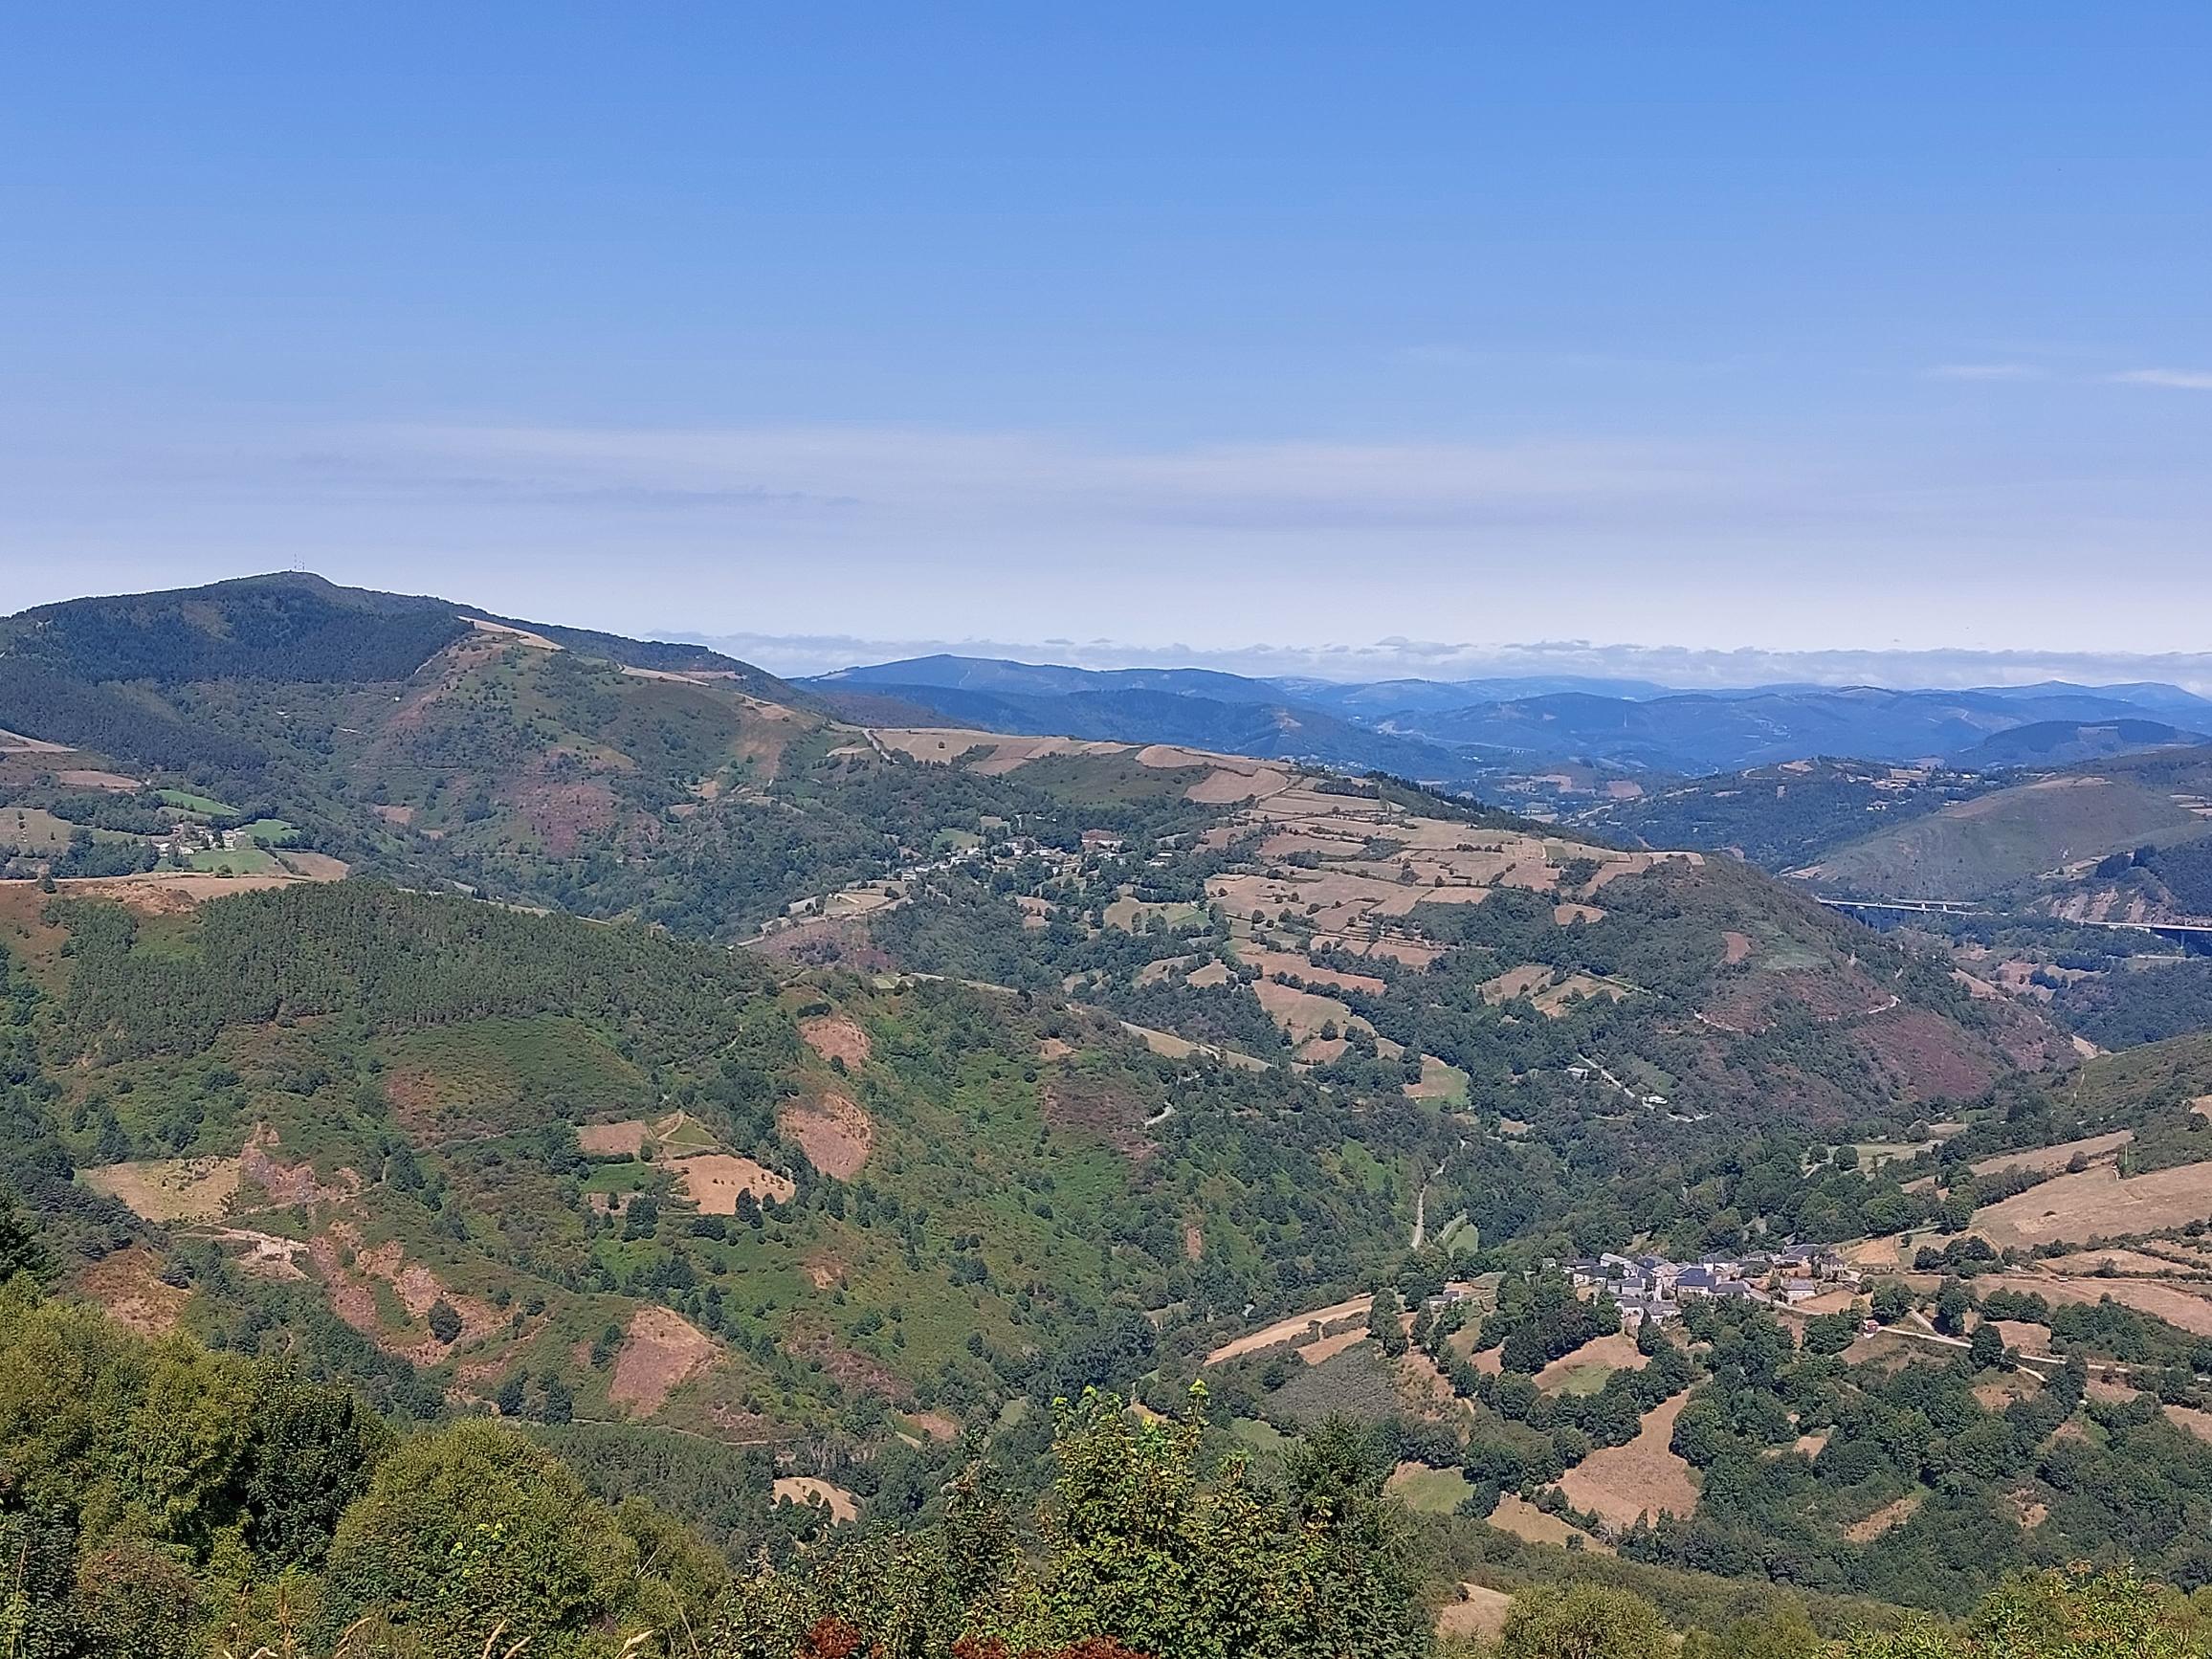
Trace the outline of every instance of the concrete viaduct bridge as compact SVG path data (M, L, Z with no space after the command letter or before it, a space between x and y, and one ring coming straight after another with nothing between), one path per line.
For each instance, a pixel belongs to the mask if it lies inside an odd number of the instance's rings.
M1911 916L1998 917L2003 913L1983 910L1967 901L1941 899L1863 899L1815 896L1821 905L1875 923L1899 920ZM2191 922L2085 920L2072 925L2121 931L2145 932L2178 942L2193 953L2212 954L2212 923Z

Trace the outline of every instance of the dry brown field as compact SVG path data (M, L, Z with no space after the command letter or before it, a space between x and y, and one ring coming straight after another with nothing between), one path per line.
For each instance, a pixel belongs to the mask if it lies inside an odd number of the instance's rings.
M1459 1586L1458 1600L1447 1603L1437 1612L1436 1630L1439 1637L1451 1637L1493 1643L1502 1635L1511 1604L1511 1595L1479 1584L1466 1583Z
M1371 1029L1343 1003L1315 992L1296 990L1273 981L1261 980L1250 987L1265 1010L1294 1046L1318 1035L1323 1025L1333 1023L1339 1029Z
M852 1493L823 1479L802 1476L777 1477L771 1486L775 1502L826 1508L834 1524L847 1524L857 1520L859 1513L858 1502Z
M633 1314L623 1344L616 1357L608 1391L611 1400L635 1408L635 1415L648 1416L658 1410L672 1390L712 1363L718 1351L710 1338L669 1308L649 1305Z
M1055 737L1025 737L963 728L875 728L872 736L885 747L919 761L949 764L973 751L984 751L971 763L973 770L985 775L1003 775L1035 760L1062 754L1110 754L1123 751L1124 745Z
M2166 1405L2161 1408L2167 1417L2188 1432L2203 1441L2212 1442L2212 1411L2175 1405Z
M1248 943L1239 944L1238 955L1241 962L1258 971L1264 978L1272 979L1287 975L1295 977L1313 984L1321 984L1381 996L1388 989L1384 982L1372 976L1316 965L1308 957Z
M283 849L276 852L278 861L303 879L320 882L343 880L349 874L350 866L332 855L310 851Z
M1373 1296L1364 1294L1328 1306L1286 1317L1218 1347L1206 1355L1206 1364L1220 1364L1305 1338L1309 1325L1328 1326L1345 1320L1360 1320L1362 1328L1372 1309Z
M1885 1505L1866 1517L1844 1528L1844 1537L1855 1543L1868 1543L1910 1519L1922 1503L1922 1493L1913 1493Z
M1549 984L1553 971L1550 967L1534 964L1525 964L1508 970L1484 983L1480 988L1486 1002L1497 1003L1534 994L1538 989Z
M159 1276L160 1261L143 1246L133 1246L84 1266L73 1278L74 1289L100 1305L109 1316L140 1337L162 1338L174 1328L191 1294L188 1290L165 1284Z
M1444 947L1433 943L1401 938L1368 938L1340 935L1316 934L1316 944L1327 943L1358 955L1372 957L1387 957L1416 970L1424 970L1444 953Z
M2064 1255L2046 1258L2036 1265L2043 1271L2063 1275L2098 1275L2100 1269L2109 1268L2112 1273L2133 1276L2170 1277L2184 1271L2172 1262L2130 1249L2116 1248L2106 1250L2087 1250Z
M2018 1169L2041 1173L2062 1173L2076 1154L2092 1160L2110 1156L2133 1140L2135 1133L2127 1128L2044 1148L2001 1153L1973 1162L1970 1167L1975 1175L1985 1175L2005 1169Z
M841 1014L815 1015L800 1022L799 1028L801 1038L824 1059L840 1058L851 1068L865 1065L872 1056L872 1042L867 1031L849 1016Z
M1994 1206L1984 1206L1974 1214L1974 1228L1999 1248L2054 1242L2086 1242L2093 1237L2154 1233L2178 1229L2192 1221L2212 1218L2212 1161L2141 1174L2123 1182L2112 1167L2099 1167L2055 1177Z
M779 1124L819 1172L840 1180L851 1180L865 1164L874 1143L874 1121L862 1108L844 1095L830 1091L815 1102L787 1104L778 1115Z
M638 1158L644 1148L648 1126L643 1120L632 1118L580 1126L577 1131L579 1148L588 1156Z
M1488 1524L1529 1542L1564 1546L1571 1537L1581 1537L1589 1548L1604 1553L1611 1553L1612 1546L1590 1537L1559 1517L1539 1509L1515 1494L1502 1496L1488 1520Z
M1537 1387L1549 1393L1563 1388L1595 1367L1606 1370L1642 1370L1649 1361L1637 1348L1635 1338L1624 1331L1592 1339L1570 1353L1549 1362L1535 1375Z
M2037 1294L2051 1302L2094 1304L2108 1297L2116 1303L2157 1317L2199 1336L2212 1336L2212 1298L2177 1285L2148 1279L2075 1277L2035 1273L1999 1274L1991 1281L2007 1289Z
M152 873L106 877L74 877L57 882L58 891L68 895L109 899L144 914L157 915L174 914L223 896L287 886L301 880L340 878L346 867L331 859L338 868L335 875L318 876L271 874L229 876L192 873Z
M1636 1437L1625 1446L1600 1449L1565 1473L1559 1484L1572 1505L1621 1528L1632 1526L1640 1515L1671 1513L1687 1517L1694 1511L1698 1493L1692 1470L1670 1446L1674 1424L1689 1397L1687 1390L1648 1412Z
M1190 956L1158 959L1145 964L1137 971L1134 982L1139 987L1157 984L1169 979L1178 973L1187 973L1197 959ZM1222 965L1217 960L1206 964L1219 969ZM1227 978L1227 970L1223 969L1223 978ZM1030 918L1025 918L1025 926Z
M678 1176L684 1193L704 1215L735 1215L740 1195L749 1193L759 1205L788 1203L795 1193L795 1183L748 1158L719 1153L701 1155L674 1161L669 1167Z
M1257 1057L1230 1050L1223 1050L1192 1042L1174 1033L1123 1021L1123 1029L1141 1039L1153 1052L1171 1059L1186 1059L1196 1054L1207 1054L1230 1066L1252 1071L1267 1071L1270 1063Z
M2006 1347L2025 1354L2047 1355L2052 1354L2053 1334L2047 1326L2038 1322L2002 1319L1990 1321Z
M81 1169L78 1176L86 1186L121 1202L144 1220L161 1224L219 1219L240 1187L240 1158L194 1158L126 1162Z
M1361 1325L1331 1336L1326 1336L1297 1347L1294 1351L1306 1364L1317 1366L1357 1345L1367 1338L1367 1329Z

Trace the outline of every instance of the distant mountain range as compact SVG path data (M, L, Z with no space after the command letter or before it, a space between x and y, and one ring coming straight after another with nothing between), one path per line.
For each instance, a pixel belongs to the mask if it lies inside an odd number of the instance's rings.
M856 719L929 721L1018 733L1181 743L1405 773L1431 783L1470 783L1503 772L1580 762L1638 773L1701 775L1824 755L1898 763L1933 760L1974 768L2052 764L2207 741L2212 701L2170 685L2079 686L2059 682L1951 691L1785 685L1719 692L1677 692L1645 681L1564 677L1342 683L1302 678L1265 679L1198 669L1094 670L944 654L855 668L801 682Z
M1103 672L942 657L855 671L801 683L846 718L875 723L947 724L1000 732L1144 743L1161 742L1253 756L1305 760L1352 770L1382 770L1432 782L1471 782L1483 769L1461 748L1382 730L1291 697L1268 682L1206 671L1141 670Z

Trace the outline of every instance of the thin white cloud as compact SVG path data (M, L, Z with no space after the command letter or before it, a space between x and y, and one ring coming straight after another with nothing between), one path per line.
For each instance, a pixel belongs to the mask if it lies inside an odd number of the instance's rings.
M2036 365L2015 363L1963 363L1939 365L1926 371L1927 379L1972 382L2016 382L2046 378L2046 371Z
M1616 521L1785 488L1780 464L1684 443L1580 441L1345 443L1293 441L1200 444L1173 450L1112 448L1032 434L858 427L721 429L564 429L530 427L404 427L361 433L351 476L397 488L541 495L562 500L614 492L641 502L751 504L804 514L828 506L902 523L1076 518L1093 524L1175 525L1262 531L1327 526L1445 526L1510 521Z
M2108 377L2112 383L2188 390L2212 390L2212 371L2161 368L2144 368L2116 373Z

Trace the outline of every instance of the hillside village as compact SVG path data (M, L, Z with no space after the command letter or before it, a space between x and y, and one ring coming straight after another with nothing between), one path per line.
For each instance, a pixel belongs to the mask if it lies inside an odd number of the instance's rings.
M1662 1322L1679 1317L1686 1302L1706 1298L1756 1305L1799 1308L1837 1300L1847 1306L1862 1286L1863 1274L1834 1250L1787 1247L1779 1250L1678 1262L1650 1252L1631 1257L1612 1252L1560 1263L1578 1293L1590 1297L1606 1296L1619 1306L1624 1325L1632 1330L1647 1320ZM1830 1306L1817 1306L1813 1312L1838 1311Z

